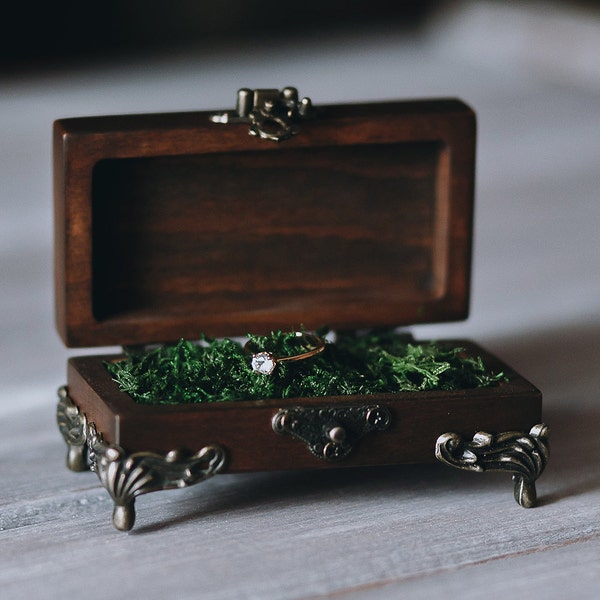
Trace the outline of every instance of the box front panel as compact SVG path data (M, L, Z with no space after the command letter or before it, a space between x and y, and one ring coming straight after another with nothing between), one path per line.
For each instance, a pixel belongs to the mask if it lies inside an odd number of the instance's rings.
M120 391L103 364L109 357L83 357L70 359L68 384L71 397L88 419L97 425L106 442L119 444L128 452L151 451L164 454L179 448L194 452L209 444L217 444L227 451L229 472L292 469L311 469L425 462L433 462L435 443L439 435L451 431L471 438L478 430L495 434L510 431L527 431L541 420L541 394L537 389L507 366L477 346L461 340L455 340L471 354L481 356L490 367L507 375L508 381L496 387L453 391L409 392L404 393L256 401L234 401L214 403L150 406L135 403L130 397ZM348 454L340 460L325 460L316 456L305 441L287 433L281 434L274 431L273 420L281 409L293 409L297 407L307 411L324 409L383 407L389 414L389 424L380 430L371 430L352 442ZM329 416L324 416L323 425L331 425ZM339 424L345 426L344 417Z

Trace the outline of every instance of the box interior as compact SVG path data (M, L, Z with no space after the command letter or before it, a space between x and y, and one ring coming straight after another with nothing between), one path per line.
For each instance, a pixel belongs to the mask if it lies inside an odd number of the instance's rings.
M306 315L321 314L323 322L349 305L367 310L372 303L426 302L444 294L444 223L437 182L443 145L438 142L281 149L277 152L252 152L103 160L96 164L93 175L93 231L92 254L93 315L99 321L153 315L234 314L241 305L247 313L277 312L280 320L297 324Z

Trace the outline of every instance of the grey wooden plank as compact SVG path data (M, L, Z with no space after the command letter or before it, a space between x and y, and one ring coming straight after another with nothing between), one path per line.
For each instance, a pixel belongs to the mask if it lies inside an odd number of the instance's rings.
M458 597L466 599L509 597L544 598L548 600L568 598L596 598L600 587L600 570L597 565L600 555L600 539L595 536L590 539L582 539L574 543L538 549L499 560L484 560L480 563L458 568L443 570L423 576L409 577L403 579L383 581L327 596L347 600L376 600L392 598L409 598L413 600L429 600L436 597Z

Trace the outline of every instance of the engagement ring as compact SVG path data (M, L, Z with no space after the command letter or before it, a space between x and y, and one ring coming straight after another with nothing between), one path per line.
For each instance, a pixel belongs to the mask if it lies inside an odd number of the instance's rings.
M294 332L294 336L299 340L300 348L301 352L295 355L281 356L276 356L269 352L261 350L257 347L256 343L252 341L248 341L244 346L244 350L252 355L251 360L251 366L253 371L264 375L268 375L272 374L276 367L277 363L304 360L312 357L323 351L325 347L325 341L320 337L316 335L303 332Z

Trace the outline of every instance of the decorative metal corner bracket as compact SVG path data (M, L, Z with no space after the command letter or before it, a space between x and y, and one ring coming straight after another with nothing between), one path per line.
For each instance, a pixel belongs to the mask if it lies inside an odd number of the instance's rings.
M237 94L236 110L212 114L209 119L215 123L225 124L236 123L246 123L250 125L249 134L259 138L278 142L286 140L299 132L298 123L312 116L314 112L311 100L305 97L299 100L297 88L287 86L280 91L276 89L257 89L253 90L246 88L240 89Z
M459 435L451 432L442 434L436 441L435 456L441 462L460 469L479 472L490 471L507 471L513 474L515 500L523 507L528 508L535 506L537 501L535 482L544 470L549 458L549 428L543 424L537 424L531 428L529 434L518 432L507 432L494 435L484 432L477 432L471 442L467 442Z
M308 448L313 455L323 460L332 461L340 460L348 456L356 442L369 433L387 429L391 421L391 417L387 408L377 405L366 407L354 407L350 406L340 407L311 408L297 407L279 410L272 419L272 426L274 431L279 434L289 434L307 444Z
M87 421L85 415L80 412L78 408L69 397L66 386L58 388L57 423L60 431L67 445L68 449L66 461L67 466L70 470L79 472L89 470L87 447Z
M195 454L181 450L172 450L165 455L149 452L140 452L128 454L119 446L105 443L93 423L87 421L69 397L65 387L59 389L59 401L57 411L59 428L69 448L67 464L72 470L84 470L88 467L97 474L102 485L108 492L114 502L113 523L118 530L127 531L133 527L135 520L135 498L139 495L155 491L186 487L199 483L225 470L226 464L226 454L224 449L217 445L207 445ZM74 453L78 457L73 461L69 458Z

